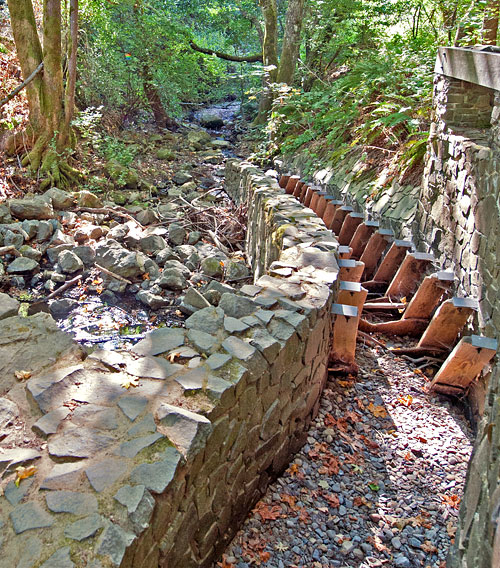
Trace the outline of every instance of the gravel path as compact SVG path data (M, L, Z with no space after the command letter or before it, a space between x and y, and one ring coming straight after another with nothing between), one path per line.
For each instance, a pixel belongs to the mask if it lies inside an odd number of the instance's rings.
M309 433L308 442L282 477L271 485L227 550L220 565L225 568L259 566L268 568L393 567L442 567L455 529L459 503L462 494L472 438L468 424L459 410L441 397L424 393L425 377L408 363L379 348L359 346L357 359L360 369L358 380L330 378L323 396L320 412Z

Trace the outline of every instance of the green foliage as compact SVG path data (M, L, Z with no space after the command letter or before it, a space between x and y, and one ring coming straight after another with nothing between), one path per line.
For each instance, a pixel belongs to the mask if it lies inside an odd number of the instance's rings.
M389 152L399 161L398 169L402 171L418 165L425 154L432 99L432 73L435 57L436 39L430 24L421 25L418 34L411 25L404 26L402 22L414 3L403 1L388 2L344 0L340 2L316 2L316 13L309 16L318 23L310 37L311 47L302 62L305 72L314 74L313 81L308 84L306 75L301 88L280 88L268 129L271 142L267 153L291 154L301 151L310 155L319 154L323 160L334 161L341 159L354 148L373 146Z
M186 106L218 100L237 92L239 84L228 77L237 72L236 66L213 57L199 54L189 47L189 41L194 37L197 42L219 49L229 49L236 53L240 48L245 53L254 42L249 39L257 37L248 20L236 17L237 6L214 1L196 2L168 0L125 0L118 3L104 3L97 0L84 0L82 10L82 26L83 30L79 63L79 86L78 91L80 106L103 106L118 115L118 122L141 115L142 110L148 108L145 86L149 84L157 91L167 115L181 117Z

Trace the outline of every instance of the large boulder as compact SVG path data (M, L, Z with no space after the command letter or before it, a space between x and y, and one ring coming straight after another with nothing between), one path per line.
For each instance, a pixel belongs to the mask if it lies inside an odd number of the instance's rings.
M51 203L40 197L32 199L16 199L10 200L9 205L10 213L19 220L32 219L42 220L54 218L54 209Z
M48 202L52 203L53 207L57 210L65 210L73 207L76 201L75 197L71 194L67 192L54 187L49 189L43 194L43 198Z
M146 272L144 264L146 259L142 253L131 252L126 249L117 243L109 240L107 243L100 246L96 249L96 263L125 278L131 278L139 276Z
M199 117L200 123L203 127L213 129L221 129L224 125L224 121L217 113L208 111L203 111Z
M202 146L211 143L212 138L209 133L204 130L193 130L188 133L188 141L194 145L198 145Z

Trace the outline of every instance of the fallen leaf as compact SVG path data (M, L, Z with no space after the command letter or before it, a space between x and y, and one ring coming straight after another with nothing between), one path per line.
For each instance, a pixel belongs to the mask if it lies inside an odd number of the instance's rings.
M275 546L275 550L278 550L279 552L283 552L289 549L290 548L281 542L277 542L279 543Z
M339 497L335 494L325 494L324 497L328 503L329 503L332 508L338 508L340 505Z
M283 516L281 507L277 505L271 507L263 502L259 502L253 511L255 513L259 514L259 515L263 521L271 520L275 520Z
M18 370L20 371L15 371L15 377L19 380L25 380L29 379L32 375L33 374L29 371L23 370Z
M135 377L126 381L121 384L122 387L128 390L129 389L132 387L134 388L139 386L139 378Z
M26 479L32 476L37 472L37 468L35 466L31 466L27 467L20 466L16 468L16 477L15 484L18 488L21 481L21 480Z
M452 495L444 495L440 498L442 498L442 502L452 507L453 508L458 509L461 500L459 496L454 494Z
M451 520L446 524L447 533L450 538L454 538L456 534L457 530L457 528L454 521L452 520Z
M182 353L176 352L169 354L167 358L170 363L174 363L176 359L180 357Z
M398 398L399 405L400 404L404 406L409 407L410 407L413 402L413 398L412 396L408 394L409 395L400 395Z
M292 509L295 507L296 501L296 497L294 496L283 493L283 494L280 495L281 501L289 505Z
M235 568L235 565L231 563L227 562L226 558L224 556L222 562L218 562L217 565L218 566L221 568Z
M380 489L379 485L377 483L371 482L373 483L369 483L368 486L372 491L378 492Z
M268 562L271 557L271 556L270 552L266 551L262 551L259 553L260 561L263 562Z
M149 273L145 273L142 275L142 279L145 281L150 280L150 277Z
M376 406L372 403L368 404L368 409L375 417L380 418L385 418L387 417L387 413L384 407L382 406Z
M421 545L421 549L426 552L430 553L434 553L438 551L438 550L430 541L426 541Z
M291 465L288 470L287 470L291 477L293 477L297 474L299 470L299 466L295 463Z
M299 515L299 521L305 524L308 524L310 519L309 517L309 513L305 508L303 509L302 509Z

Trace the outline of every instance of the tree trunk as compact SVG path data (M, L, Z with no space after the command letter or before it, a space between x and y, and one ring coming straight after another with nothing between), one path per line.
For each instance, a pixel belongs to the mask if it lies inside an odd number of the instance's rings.
M497 45L497 40L500 9L500 0L489 0L485 8L482 35L482 43L486 45Z
M287 12L286 22L281 55L277 80L278 83L282 83L291 84L293 80L299 53L301 36L302 24L304 13L305 0L290 0Z
M176 129L179 127L178 123L167 114L164 108L159 94L154 82L150 68L146 65L142 71L143 85L144 91L154 117L155 123L157 127L162 128Z
M7 151L15 152L21 150L28 151L21 163L35 172L39 172L43 180L40 185L41 189L54 185L65 186L79 178L80 174L68 164L65 152L71 146L72 138L70 125L74 107L74 93L76 78L76 51L78 27L78 0L71 0L71 52L68 64L69 74L65 97L63 83L61 32L61 0L45 0L43 7L43 50L39 39L31 0L8 0L12 28L18 56L24 77L28 76L40 63L44 64L43 73L39 74L27 87L29 111L29 125L26 132L13 136L6 146Z
M263 47L263 63L266 68L263 83L263 89L259 105L259 113L256 119L256 124L263 124L267 119L268 114L271 109L273 100L272 84L276 82L278 71L278 40L277 33L278 21L276 0L260 0L260 5L264 16L265 28Z

